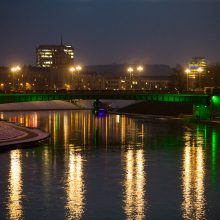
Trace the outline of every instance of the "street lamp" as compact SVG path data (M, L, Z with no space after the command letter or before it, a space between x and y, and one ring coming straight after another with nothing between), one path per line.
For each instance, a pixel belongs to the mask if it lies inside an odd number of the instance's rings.
M79 64L77 67L76 65L76 70L79 71L83 70L82 69L82 68Z
M200 66L197 70L199 73L203 72L203 70Z
M19 66L14 66L10 68L12 69L11 70L13 79L13 92L15 90L14 81L14 74L19 72L21 69L21 67Z
M136 70L137 68L137 72L139 72L138 76L139 78L139 86L136 88L139 88L139 90L142 83L141 78L141 74L139 73L143 72L144 69L143 66L139 65L140 66L137 66ZM138 79L137 78L137 80L138 80Z
M143 66L138 66L137 69L138 72L142 72L144 70Z
M199 90L201 87L201 73L203 72L203 68L199 67L197 70L199 78Z
M76 65L77 75L77 87L79 90L79 73L82 69L82 68L79 64L77 67Z
M4 89L4 83L1 83L0 85L1 87L2 92Z
M131 77L132 79L132 74L134 70L132 67L128 67L127 72L129 72L130 80L130 88L132 88Z
M189 77L189 73L190 75L191 71L188 67L186 70L185 68L185 72L187 75L187 92L189 88L189 81L188 83Z
M131 74L134 70L132 67L128 67L127 71Z
M69 68L70 73L71 71L72 77L72 89L73 87L73 75L76 69L75 70L75 66L74 68L73 66Z

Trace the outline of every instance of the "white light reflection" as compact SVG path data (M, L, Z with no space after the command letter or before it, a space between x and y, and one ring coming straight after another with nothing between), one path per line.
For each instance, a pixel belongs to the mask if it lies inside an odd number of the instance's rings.
M87 127L86 118L84 114L83 116L83 145L85 148L86 144L86 133Z
M68 116L66 112L65 111L63 121L63 125L64 139L64 146L66 147L69 141L69 129L68 120Z
M116 115L116 123L118 123L119 125L120 121L120 115Z
M85 201L85 190L83 172L83 160L82 156L78 153L74 152L74 150L72 150L69 155L68 167L67 176L67 183L66 188L67 198L67 202L66 207L68 211L68 219L81 219L84 211L85 204L84 199Z
M108 143L108 121L109 120L105 119L105 133L106 131L105 139L106 141L105 140L106 147L107 149Z
M126 131L125 132L126 126L126 121L125 116L122 116L121 119L121 144L124 145L125 143L125 137L126 139L125 135Z
M22 219L23 212L22 201L22 190L23 186L22 177L22 172L21 155L20 150L12 150L10 154L10 162L9 181L9 200L8 205L9 215L9 219L15 219L13 220Z
M146 210L145 209L146 198L145 197L145 191L146 177L144 168L145 162L144 156L144 152L142 149L136 151L132 150L128 150L125 154L125 177L124 188L125 192L124 197L124 208L127 219L144 219Z
M203 147L201 139L201 136L196 137L196 141L192 139L190 132L185 132L185 146L183 158L183 163L182 176L183 186L182 184L183 191L182 214L183 219L206 219L205 206L204 181L205 173L205 169L204 154Z

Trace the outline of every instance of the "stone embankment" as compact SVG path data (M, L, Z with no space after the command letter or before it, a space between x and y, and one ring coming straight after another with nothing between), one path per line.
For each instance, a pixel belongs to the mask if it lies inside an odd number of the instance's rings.
M45 139L49 137L49 133L44 132L38 129L32 129L19 126L11 123L3 122L1 120L0 125L0 149L9 147L13 145L22 144L26 143L35 142Z

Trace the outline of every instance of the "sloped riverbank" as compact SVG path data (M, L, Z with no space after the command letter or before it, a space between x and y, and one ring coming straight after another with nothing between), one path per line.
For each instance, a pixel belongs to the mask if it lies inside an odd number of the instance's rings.
M148 101L150 102L142 102L133 104L122 108L118 110L118 112L129 113L155 115L171 116L188 115L192 115L193 113L193 106L192 104L176 103L160 102L162 103L156 102L152 102Z
M10 123L1 121L0 124L0 149L3 149L8 148L14 145L35 142L48 138L50 134L42 131L38 129L27 128Z

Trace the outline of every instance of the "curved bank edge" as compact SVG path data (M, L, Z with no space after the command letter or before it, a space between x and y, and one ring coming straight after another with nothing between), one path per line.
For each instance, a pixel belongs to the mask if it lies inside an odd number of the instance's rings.
M15 137L16 138L6 139L4 141L0 141L0 147L2 147L2 149L6 149L7 148L15 145L26 144L30 143L35 142L41 141L47 139L50 135L50 133L47 133L35 128L28 128L16 125L11 123L5 122L4 123L9 127L11 127L20 131L24 132L26 135L21 136L21 138Z

